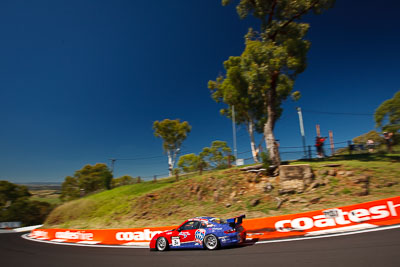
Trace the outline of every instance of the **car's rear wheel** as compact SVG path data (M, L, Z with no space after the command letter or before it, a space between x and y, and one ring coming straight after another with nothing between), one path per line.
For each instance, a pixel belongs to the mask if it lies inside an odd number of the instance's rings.
M158 251L163 251L168 250L169 247L167 239L165 237L161 237L157 239L156 243L156 247Z
M209 250L213 250L218 249L220 244L218 239L215 235L211 234L209 235L207 235L204 239L204 246Z

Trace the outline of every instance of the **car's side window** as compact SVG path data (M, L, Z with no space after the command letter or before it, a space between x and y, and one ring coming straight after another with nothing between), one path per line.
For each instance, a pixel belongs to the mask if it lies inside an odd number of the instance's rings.
M196 229L195 226L197 225L195 224L199 222L196 221L190 221L186 223L180 227L180 230L189 230Z
M207 228L207 224L205 222L201 222L200 225L199 229L206 229Z
M199 229L200 227L200 222L198 221L197 220L194 226L195 228L193 229Z

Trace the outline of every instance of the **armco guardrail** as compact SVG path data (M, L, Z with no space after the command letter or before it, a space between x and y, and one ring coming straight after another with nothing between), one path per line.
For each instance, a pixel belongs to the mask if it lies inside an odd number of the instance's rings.
M396 224L400 224L400 196L386 199L359 204L331 209L272 217L244 220L243 225L248 233L248 237L257 240L263 240L292 237L301 236L308 236L350 231L358 230ZM82 230L72 229L36 229L31 232L30 237L35 239L48 240L59 242L66 242L90 244L146 245L156 233L174 228L176 226L168 226L164 227L121 229Z

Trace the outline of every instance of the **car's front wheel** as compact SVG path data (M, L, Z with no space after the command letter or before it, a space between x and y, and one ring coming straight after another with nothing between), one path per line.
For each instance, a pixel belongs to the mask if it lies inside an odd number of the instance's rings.
M204 246L209 250L213 250L218 249L220 244L218 239L215 235L211 234L209 235L207 235L204 239Z
M169 247L167 239L165 237L161 237L157 239L156 243L156 247L158 251L164 251L168 250Z

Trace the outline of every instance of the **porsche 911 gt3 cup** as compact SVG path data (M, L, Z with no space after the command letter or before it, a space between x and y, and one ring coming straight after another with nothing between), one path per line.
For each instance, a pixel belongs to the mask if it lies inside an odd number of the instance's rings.
M195 248L203 248L213 250L223 247L235 245L244 242L246 239L246 231L241 224L245 214L240 216L225 220L213 217L198 217L187 220L178 227L174 229L157 234L152 239L150 243L150 249L153 250L164 251L170 249Z

